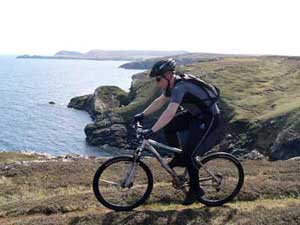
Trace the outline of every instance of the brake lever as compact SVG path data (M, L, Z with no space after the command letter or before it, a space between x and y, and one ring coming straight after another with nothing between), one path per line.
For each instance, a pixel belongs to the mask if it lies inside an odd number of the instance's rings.
M143 128L143 123L138 121L136 122L132 122L130 126L134 129Z

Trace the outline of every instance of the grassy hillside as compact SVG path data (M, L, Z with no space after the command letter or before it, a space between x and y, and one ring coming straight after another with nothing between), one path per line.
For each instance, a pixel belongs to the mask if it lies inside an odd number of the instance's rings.
M249 58L226 58L217 61L200 63L186 66L183 70L196 74L220 87L221 89L224 102L233 110L233 117L230 122L245 125L244 127L238 127L239 129L234 131L237 133L245 128L248 141L248 147L252 148L256 148L269 156L271 149L282 148L281 144L292 144L299 141L300 135L300 93L299 89L300 81L300 59L288 57L251 57ZM295 151L300 151L299 146Z
M227 58L214 62L210 62L195 64L185 67L192 73L199 74L208 80L213 82L221 88L224 98L228 104L233 106L236 114L233 120L247 120L253 122L267 120L299 109L300 105L300 93L299 89L300 79L300 59L293 59L277 57L254 57L252 58Z
M208 53L187 53L185 54L179 54L175 55L175 54L171 55L167 55L163 57L159 57L147 59L140 61L138 61L126 63L120 66L121 68L130 69L150 69L156 61L163 59L166 59L171 57L176 60L177 65L189 64L193 63L202 62L213 61L226 57L247 57L247 55L240 55L228 54Z
M255 149L274 159L286 159L300 154L300 93L299 89L300 81L300 58L275 56L249 57L245 56L243 57L234 57L218 58L212 61L204 62L199 62L187 65L180 65L178 69L185 72L191 73L201 78L218 86L221 90L222 100L221 105L227 119L229 121L228 130L232 133L238 148L246 149L248 151ZM142 110L159 94L159 90L155 88L155 83L146 78L146 74L140 74L135 81L135 96L133 96L132 101L128 106L115 110L127 119L131 119L134 113Z
M107 209L97 202L93 194L91 186L93 175L103 159L62 159L43 162L29 163L0 163L0 224L96 224L223 224L300 224L300 180L298 179L300 171L300 161L279 161L275 162L261 161L244 161L243 165L246 173L244 186L240 193L234 201L221 207L210 208L200 204L194 204L188 207L180 205L183 195L171 187L169 175L161 170L159 164L151 159L147 159L146 163L151 167L154 177L155 185L152 193L146 204L130 212L114 212ZM4 156L0 152L0 159Z

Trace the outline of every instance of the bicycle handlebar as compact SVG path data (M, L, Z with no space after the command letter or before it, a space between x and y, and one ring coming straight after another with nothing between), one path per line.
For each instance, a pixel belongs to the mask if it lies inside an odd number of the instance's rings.
M141 122L137 121L132 123L132 128L135 129L136 133L137 140L138 139L140 139L142 137L143 125Z

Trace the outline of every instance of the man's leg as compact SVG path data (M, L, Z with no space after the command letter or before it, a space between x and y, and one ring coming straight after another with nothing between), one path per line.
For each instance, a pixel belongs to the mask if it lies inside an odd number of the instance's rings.
M222 117L222 115L216 115L215 117L214 115L214 120L210 130L205 138L202 143L199 142L197 146L194 150L193 156L191 157L195 157L197 155L201 156L210 150L221 141L220 139L224 130L224 121Z
M189 128L189 123L191 123L193 119L193 117L189 112L185 111L184 111L175 116L171 122L164 128L164 132L167 143L169 145L173 147L179 148L180 146L177 134L178 131L182 131L190 129ZM175 157L167 164L172 168L178 166L185 166L184 158L182 154L175 154Z
M187 167L190 178L190 187L192 190L199 189L199 183L198 170L194 165L194 163L192 157L194 150L200 141L205 138L204 135L205 135L207 131L206 127L203 127L203 122L196 119L195 120L190 126L189 134L188 139L184 147L183 151L184 157Z
M186 198L182 204L187 205L191 204L204 194L204 191L200 188L199 181L199 175L198 168L195 167L194 164L193 154L195 149L199 143L200 142L204 140L208 134L211 128L211 124L212 118L210 118L206 121L201 121L196 118L192 121L194 122L190 124L189 135L189 136L183 151L184 157L187 167L188 172L190 179L190 189L188 193Z
M193 119L192 115L188 112L187 111L183 111L177 115L167 124L163 130L164 130L164 134L168 145L174 147L178 148L179 146L179 141L177 136L177 132L187 130L189 129L189 124L192 120Z

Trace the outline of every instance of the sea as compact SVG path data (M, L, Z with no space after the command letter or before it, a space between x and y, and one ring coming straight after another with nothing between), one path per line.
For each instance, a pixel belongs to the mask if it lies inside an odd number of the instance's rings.
M117 68L128 61L104 61L82 60L37 59L24 59L18 58L14 55L0 55L0 151L19 151L45 153L55 156L70 154L86 155L91 156L112 156L116 154L116 151L90 146L85 141L84 127L88 124L93 123L88 112L67 108L70 99L74 97L93 93L96 88L103 85L114 85L118 86L124 90L129 91L132 75L143 71L141 70L130 70ZM49 104L49 102L55 102L56 104Z

